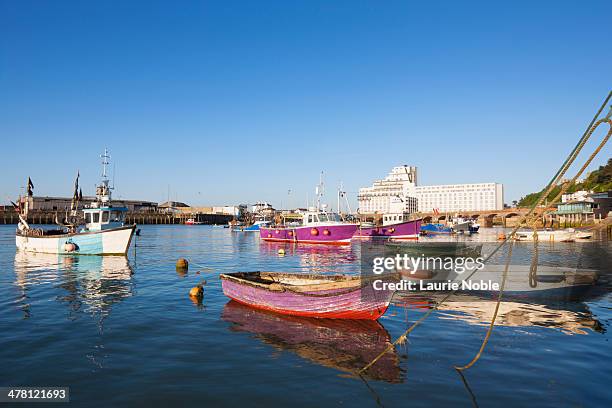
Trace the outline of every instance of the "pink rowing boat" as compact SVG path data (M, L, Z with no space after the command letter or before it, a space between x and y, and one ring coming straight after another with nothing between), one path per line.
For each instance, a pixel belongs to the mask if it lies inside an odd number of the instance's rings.
M265 272L247 272L241 273L221 274L223 292L228 297L238 302L255 308L288 315L320 318L376 320L385 313L389 305L393 292L389 290L375 290L371 280L362 279L358 276L336 275L318 275Z

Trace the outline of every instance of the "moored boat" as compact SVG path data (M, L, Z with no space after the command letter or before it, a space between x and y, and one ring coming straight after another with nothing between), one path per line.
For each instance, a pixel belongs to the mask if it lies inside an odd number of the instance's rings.
M362 279L358 276L336 275L317 275L264 272L240 272L220 275L224 294L235 301L255 308L287 315L320 318L376 320L385 313L389 305L393 292L389 290L375 290L371 280Z
M416 220L406 221L398 223L379 226L369 226L363 227L361 224L354 235L354 238L370 238L374 239L381 238L386 238L394 240L418 240L422 219L418 219Z
M537 230L537 240L543 242L572 242L576 239L574 231L564 230L550 230ZM515 232L514 239L518 241L533 241L536 239L536 235L533 230L523 230Z
M270 225L272 222L264 217L257 217L253 223L249 225L237 225L232 227L232 231L247 232L255 232L260 231L261 227L265 227Z
M111 189L106 173L107 161L110 157L105 149L102 162L103 166L102 183L96 187L96 200L90 206L79 211L79 204L82 198L82 193L78 186L78 174L75 183L75 188L70 212L63 223L56 221L60 228L50 229L32 228L27 222L28 205L33 186L28 179L28 195L26 199L24 212L19 214L19 223L16 233L16 247L22 251L56 254L118 255L126 255L137 224L126 225L124 221L127 208L113 205L111 199Z
M426 234L448 234L452 233L452 229L451 228L439 223L432 223L434 224L429 224L421 225L420 230L422 232Z
M341 218L337 213L322 211L312 208L302 214L302 222L300 225L286 224L260 227L260 238L266 241L279 242L289 242L315 244L344 245L349 245L352 238L358 228L358 223L349 223L343 222Z
M185 221L185 225L199 225L203 224L202 222L198 221L194 218L190 218Z

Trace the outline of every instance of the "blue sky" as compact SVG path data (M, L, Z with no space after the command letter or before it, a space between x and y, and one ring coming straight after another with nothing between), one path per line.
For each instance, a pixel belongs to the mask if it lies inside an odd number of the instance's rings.
M32 177L39 195L69 195L76 169L81 172L85 194L91 194L100 172L98 155L108 146L116 166L116 197L165 201L170 185L171 197L195 205L214 205L267 200L284 207L304 204L324 170L329 194L341 180L354 198L359 187L369 185L398 164L417 165L421 185L492 181L504 183L506 203L545 185L576 141L612 85L610 52L612 2L391 2L280 1L276 2L130 2L0 1L0 191L2 203L18 195L28 175ZM598 159L599 165L612 156L609 145Z

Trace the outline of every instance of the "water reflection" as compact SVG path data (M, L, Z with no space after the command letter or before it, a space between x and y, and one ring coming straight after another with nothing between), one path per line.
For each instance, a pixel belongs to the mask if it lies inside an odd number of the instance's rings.
M316 364L352 374L369 362L390 344L390 336L380 323L373 321L334 320L328 319L312 319L279 315L260 311L242 305L231 300L225 306L222 313L222 320L232 323L230 330L250 333L263 342L279 350L293 352L303 358ZM399 358L395 352L389 352L367 373L367 378L394 383L403 382L403 373L399 365Z
M69 318L74 319L79 312L98 314L102 318L108 315L113 304L132 296L133 290L131 281L132 271L127 258L122 256L74 256L31 253L17 251L15 255L14 267L15 273L15 285L20 288L20 296L18 300L26 318L30 317L31 307L28 301L28 291L32 286L44 284L52 284L64 290L65 294L57 296L57 300L67 304L70 311Z
M587 334L588 330L603 332L604 328L591 312L585 302L594 300L608 293L607 285L599 282L597 270L580 270L558 267L541 267L535 272L522 265L510 265L505 291L496 321L497 326L522 327L534 326L558 329L567 334ZM493 317L497 301L498 291L459 291L438 307L440 318L461 320L470 324L488 325ZM445 296L445 292L397 292L392 303L402 307L430 308L439 303ZM504 265L487 265L488 271L476 273L482 278L498 280Z

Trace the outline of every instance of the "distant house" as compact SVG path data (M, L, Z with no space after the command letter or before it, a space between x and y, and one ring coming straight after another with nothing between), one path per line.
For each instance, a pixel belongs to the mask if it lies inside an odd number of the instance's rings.
M173 213L182 212L182 210L191 207L187 204L182 202L174 201L167 201L158 205L158 208L160 211Z
M591 201L591 199L589 199L589 195L593 193L592 191L580 190L582 191L578 191L571 193L563 194L561 198L561 202L563 203L567 203L577 201Z
M558 218L561 223L568 222L587 222L606 218L612 210L612 191L598 193L590 193L581 200L566 201L558 204L557 209L554 213Z
M604 219L609 215L612 210L612 190L606 192L596 193L591 194L590 197L596 205L594 208L594 212L595 218L600 219Z

